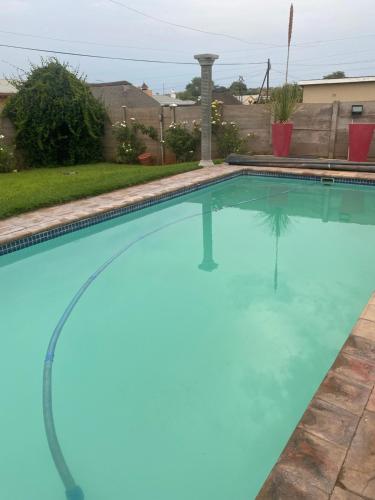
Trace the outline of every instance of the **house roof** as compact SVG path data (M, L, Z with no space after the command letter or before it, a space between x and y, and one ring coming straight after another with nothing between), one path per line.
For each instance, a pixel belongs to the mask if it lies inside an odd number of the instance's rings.
M156 100L160 105L161 106L169 106L172 104L174 104L178 106L184 106L195 105L196 103L195 101L189 100L184 100L176 98L166 95L152 95L152 98Z
M113 86L128 85L132 85L130 82L126 81L117 81L113 82L107 82L93 83L89 83L89 86L92 87L96 87Z
M0 94L5 95L15 94L17 91L17 90L8 80L4 79L0 79Z
M351 84L369 82L375 82L375 76L368 76L364 77L349 77L337 79L324 79L308 80L304 80L297 83L301 86L322 85L337 84Z

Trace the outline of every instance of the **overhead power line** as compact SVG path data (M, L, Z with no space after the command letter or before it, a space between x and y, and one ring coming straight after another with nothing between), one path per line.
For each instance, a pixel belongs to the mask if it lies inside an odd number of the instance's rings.
M66 51L48 49L19 46L7 44L0 44L0 47L10 48L29 51L50 53L54 54L63 55L68 55L80 57L94 58L110 60L114 60L136 62L153 63L162 64L185 65L191 65L196 66L199 64L196 62L182 61L172 61L149 59L128 58L115 56L110 56L91 54L81 53ZM218 63L214 66L221 66L262 65L267 63L264 60L259 62L244 62L222 63Z
M113 56L98 55L66 51L62 51L49 49L35 48L31 47L19 46L7 44L0 44L0 47L3 47L29 51L42 52L54 54L65 55L69 55L81 57L94 58L112 60L139 62L151 63L166 64L191 65L197 65L197 62L168 61L161 60L145 59L129 58Z
M157 17L147 13L134 8L124 3L117 0L107 0L114 4L122 7L128 10L136 13L142 16L153 20L160 23L179 28L200 33L218 37L222 37L238 41L250 45L260 45L268 47L278 47L278 45L271 44L263 42L246 40L236 36L228 34L217 32L209 31L189 26L176 23L163 19Z
M79 40L60 38L42 35L33 34L14 31L0 30L0 33L11 35L47 40L57 41L67 43L80 44L91 45L100 47L117 48L121 48L141 50L147 50L161 52L172 52L176 53L179 52L183 53L187 53L187 51L175 51L167 49L159 49L147 47L143 47L130 45L115 44L111 44L91 41L85 40Z
M373 34L365 34L353 36L344 37L331 39L327 39L311 41L304 42L296 44L295 46L304 47L323 44L340 41L352 40L356 39L363 38L375 37L375 33L371 33Z
M333 62L319 63L308 64L300 63L292 63L293 66L310 67L334 66L354 65L366 63L375 63L375 60L363 60L361 61L351 61L332 63ZM273 63L277 65L281 65L283 63Z

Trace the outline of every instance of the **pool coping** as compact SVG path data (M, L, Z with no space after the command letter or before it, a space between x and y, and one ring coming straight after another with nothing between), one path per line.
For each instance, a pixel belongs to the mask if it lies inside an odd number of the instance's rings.
M203 188L238 176L245 175L288 178L315 181L332 181L340 183L351 183L365 185L375 185L375 173L322 170L311 170L303 168L244 166L234 166L222 164L217 166L204 168L172 176L148 183L114 191L93 197L78 200L30 212L0 220L0 256L7 254L92 225L124 215Z
M373 295L298 424L258 495L258 499L318 499L350 500L375 498L375 482L374 478L375 458L375 293ZM31 212L0 221L0 256L26 247L171 199L238 176L247 175L301 179L317 182L321 181L367 185L375 185L375 173L370 173L281 167L231 166L224 164L172 176L145 184L119 190L97 196ZM370 494L362 495L368 487L372 488ZM371 464L366 470L366 461Z
M375 499L375 293L373 293L333 364L315 394L256 498L258 500L282 499L335 500Z

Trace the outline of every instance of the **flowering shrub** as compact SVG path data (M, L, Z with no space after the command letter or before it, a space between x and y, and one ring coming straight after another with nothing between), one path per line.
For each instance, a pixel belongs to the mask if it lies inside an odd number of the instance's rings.
M4 173L9 172L13 170L13 154L9 147L3 143L5 138L4 135L0 134L0 173Z
M188 122L184 122L178 123L172 122L165 134L165 142L168 148L172 150L174 153L178 162L191 161L194 157L198 149L200 142L200 133L201 133L199 125L194 120L192 130L188 126Z
M146 151L146 146L143 140L139 135L139 132L144 135L149 137L154 140L158 139L157 130L153 126L148 127L138 122L134 118L130 118L130 125L123 121L114 124L113 127L115 136L118 143L117 153L119 162L122 163L131 164L138 163L138 156Z
M246 147L247 139L242 137L241 138L239 126L233 121L229 122L223 121L222 110L222 102L215 100L212 103L212 130L216 140L219 154L221 157L225 157L231 153L242 153L246 152Z

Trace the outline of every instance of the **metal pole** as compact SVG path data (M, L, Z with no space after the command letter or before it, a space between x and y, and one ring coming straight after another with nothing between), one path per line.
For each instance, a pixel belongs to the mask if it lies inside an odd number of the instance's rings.
M212 125L211 121L212 119L211 107L212 101L212 68L214 61L220 56L213 54L198 54L193 57L198 60L201 67L201 113L202 121L201 126L202 130L201 137L201 160L199 165L204 167L209 166L213 166L211 155Z
M160 138L161 156L161 164L164 165L164 132L164 118L163 107L161 107L161 111L159 116L160 134Z
M123 114L123 120L126 124L127 122L127 106L125 105L122 106Z
M170 108L172 111L172 119L173 123L176 123L176 112L177 104L173 103L171 105L170 103Z
M271 68L270 59L268 59L268 62L267 67L268 65L267 74L267 88L266 95L267 103L269 99L270 81L270 70Z

